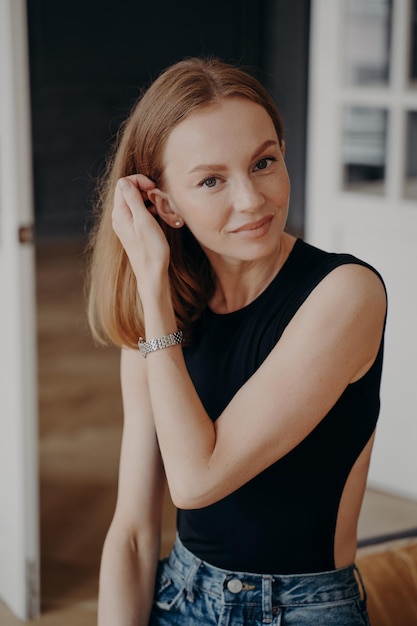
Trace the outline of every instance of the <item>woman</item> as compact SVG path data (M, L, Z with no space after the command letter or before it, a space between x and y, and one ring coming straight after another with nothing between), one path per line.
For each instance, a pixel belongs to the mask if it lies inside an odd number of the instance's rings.
M285 232L290 187L284 160L285 148L281 118L271 98L256 80L241 70L215 60L189 59L167 69L139 100L123 130L102 191L101 218L93 242L90 294L90 319L94 334L122 346L121 369L124 422L117 507L103 550L99 605L99 625L233 624L338 624L368 624L364 591L355 565L356 531L378 413L386 298L383 282L374 269L352 256L322 252ZM158 565L164 473L178 511L178 538L170 556Z

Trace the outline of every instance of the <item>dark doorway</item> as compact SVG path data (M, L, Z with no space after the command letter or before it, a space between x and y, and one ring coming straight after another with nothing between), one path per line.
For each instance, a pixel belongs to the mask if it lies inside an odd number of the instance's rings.
M28 11L31 70L32 110L36 228L38 238L84 236L91 222L91 203L96 178L103 165L106 152L121 122L138 96L140 88L147 84L166 66L186 56L212 55L253 68L272 93L281 109L288 129L287 162L293 184L290 227L299 233L302 229L304 200L305 136L309 2L302 0L223 1L223 0L142 3L138 0L122 0L118 3L102 0L59 2L55 0L32 0L27 3Z

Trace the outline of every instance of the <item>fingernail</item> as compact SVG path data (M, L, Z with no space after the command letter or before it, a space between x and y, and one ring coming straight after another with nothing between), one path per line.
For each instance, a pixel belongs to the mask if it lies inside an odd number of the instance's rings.
M119 186L123 189L126 189L130 187L130 182L125 178L120 178L118 182Z

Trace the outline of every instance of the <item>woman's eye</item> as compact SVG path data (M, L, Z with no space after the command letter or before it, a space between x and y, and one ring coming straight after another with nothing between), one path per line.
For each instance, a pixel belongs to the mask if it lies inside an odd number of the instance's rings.
M275 159L271 157L266 157L261 159L256 163L255 168L255 169L260 170L266 169L270 164L271 162L275 161Z
M214 188L217 184L217 178L215 177L211 177L204 179L200 184L200 186L204 186L208 188Z

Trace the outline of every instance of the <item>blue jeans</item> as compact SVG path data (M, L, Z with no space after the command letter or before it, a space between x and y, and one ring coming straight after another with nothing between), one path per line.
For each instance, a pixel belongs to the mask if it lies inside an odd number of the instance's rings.
M180 625L185 626L253 626L269 624L276 626L370 626L366 610L366 596L358 570L354 565L329 572L300 575L263 575L229 571L217 568L197 558L182 545L178 538L170 555L160 562L156 583L154 603L149 625L154 626Z

